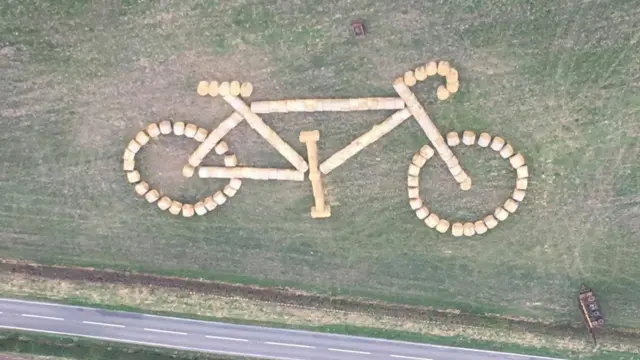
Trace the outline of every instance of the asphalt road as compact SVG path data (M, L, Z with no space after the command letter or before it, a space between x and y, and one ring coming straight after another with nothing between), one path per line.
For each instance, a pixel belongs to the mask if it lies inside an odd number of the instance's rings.
M108 341L112 341L178 349L258 358L288 360L366 360L370 359L401 360L485 360L494 359L517 360L540 360L549 358L413 343L322 333L201 321L134 313L7 299L0 299L0 328L39 332L53 334L85 337Z

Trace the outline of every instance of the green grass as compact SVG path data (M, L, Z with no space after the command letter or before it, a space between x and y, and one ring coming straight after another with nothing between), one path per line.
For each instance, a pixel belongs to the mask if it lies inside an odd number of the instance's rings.
M635 1L452 1L435 3L383 1L266 2L171 0L157 6L145 1L9 1L0 4L0 86L3 162L0 172L0 254L39 262L128 269L256 284L283 285L319 292L541 319L561 323L579 321L575 306L576 291L583 281L597 289L611 326L638 327L640 289L637 239L639 206L639 85L638 8ZM169 116L213 128L230 110L219 102L195 96L195 86L200 79L251 80L256 90L251 99L281 99L293 97L393 96L392 79L433 58L449 59L460 70L461 90L449 101L435 106L433 83L419 85L416 91L442 132L468 129L502 135L527 157L531 174L529 193L517 214L484 236L465 240L440 235L419 223L406 202L406 171L412 155L427 140L412 119L325 178L333 214L329 220L311 220L308 214L312 201L310 183L246 181L234 199L213 214L193 219L172 218L135 197L120 168L124 145L145 123ZM454 149L474 180L474 189L464 194L457 190L438 159L421 176L421 191L432 211L466 221L487 214L508 195L512 185L507 166L486 150ZM384 113L266 115L264 119L301 154L307 153L296 138L300 130L320 129L320 156L324 159L388 115ZM195 144L169 138L143 149L139 163L144 177L167 194L189 201L209 194L221 183L181 178L180 171ZM287 166L259 136L242 123L226 139L242 163L263 166ZM351 18L364 16L370 33L357 43L348 31Z

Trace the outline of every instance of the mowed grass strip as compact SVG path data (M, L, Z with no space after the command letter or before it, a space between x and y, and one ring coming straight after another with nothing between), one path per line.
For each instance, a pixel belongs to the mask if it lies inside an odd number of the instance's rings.
M3 166L0 171L0 254L38 262L126 269L255 284L287 286L324 293L538 319L562 324L576 320L575 296L581 282L594 287L611 326L637 327L640 293L637 238L639 207L640 169L636 160L640 152L638 16L640 11L634 1L538 1L528 4L510 1L455 1L430 5L415 1L325 1L318 3L251 1L224 2L168 0L157 6L141 1L9 1L0 4L0 86ZM460 73L461 91L443 104L435 103L435 80L414 88L442 132L471 130L501 135L526 156L531 172L530 191L517 213L485 236L458 240L427 229L409 209L406 191L406 171L412 155L427 139L412 119L326 177L327 197L332 205L332 218L318 222L309 218L312 196L310 183L245 181L237 196L213 214L188 220L168 216L135 196L121 170L121 154L127 142L148 122L170 117L211 128L232 111L220 101L195 96L196 83L203 79L253 81L256 100L298 97L395 96L391 83L395 77L434 57L450 60ZM435 158L421 173L421 193L434 212L465 221L490 213L510 192L514 176L506 163L484 149L454 149L475 183L470 193L458 192L441 162ZM300 130L320 129L320 159L326 158L389 114L382 112L338 114L265 114L264 120L303 155L307 152L297 138ZM224 182L183 179L179 173L195 143L169 137L142 149L139 165L144 178L170 196L192 201L222 187ZM242 123L226 139L242 165L287 167L287 163L254 132ZM356 42L348 30L352 17L364 17L369 31L365 40Z

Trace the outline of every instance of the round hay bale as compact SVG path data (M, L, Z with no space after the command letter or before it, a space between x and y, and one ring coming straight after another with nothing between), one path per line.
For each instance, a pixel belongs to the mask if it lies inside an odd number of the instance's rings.
M140 144L135 141L135 139L133 139L128 143L127 148L128 150L135 154L140 150L141 146Z
M185 123L180 121L179 122L175 122L173 125L173 130L174 134L180 136L184 135L185 131Z
M468 146L475 144L476 136L476 134L472 131L468 131L468 130L463 132L462 141L462 143Z
M469 177L463 169L459 174L455 175L453 175L454 179L460 184L461 184Z
M512 156L513 156L514 152L515 152L513 148L510 144L507 143L500 151L499 153L502 158L506 159Z
M218 155L222 155L226 153L229 149L229 148L226 142L222 141L220 141L214 148L215 153Z
M464 227L462 223L456 222L451 225L451 232L454 237L459 237L463 235L464 233Z
M429 210L425 207L423 206L415 210L415 213L417 217L421 220L425 219L429 214Z
M456 132L449 132L448 134L447 132L446 138L447 144L450 146L455 146L459 145L460 141L460 138L458 133Z
M408 190L408 195L409 199L418 199L420 198L419 193L419 188L415 187L409 187Z
M408 175L415 176L419 176L420 171L420 167L416 166L415 164L411 163L409 166L408 171Z
M492 229L496 227L498 224L498 220L493 216L495 215L487 215L483 220L488 229Z
M516 180L516 189L521 190L526 190L528 186L528 179L526 178L520 178Z
M227 198L222 191L217 191L213 196L213 200L217 203L215 204L221 205L225 203L227 199Z
M430 159L435 153L434 149L428 145L423 145L420 149L419 153L424 157L427 159Z
M140 181L141 177L140 178L140 173L136 170L132 171L130 171L126 173L127 179L129 183L136 183Z
M516 169L524 165L525 164L525 160L522 154L520 153L518 153L508 159L511 165L514 169Z
M215 210L218 205L214 200L212 196L208 196L203 201L205 206L208 211L212 211Z
M459 82L447 82L445 86L445 88L450 92L448 93L452 94L456 93L459 89Z
M448 83L455 83L459 82L459 75L458 71L454 68L450 67L449 71L445 76L447 84Z
M237 192L239 190L235 189L229 185L226 185L223 190L223 193L229 197L230 198L234 196Z
M450 65L451 64L447 61L439 61L437 69L437 74L441 76L446 76L449 72L451 68Z
M251 83L249 82L243 82L240 88L240 95L245 98L249 97L251 95L253 91L253 87Z
M128 148L124 150L123 156L123 160L129 160L133 161L135 158L135 153L130 150Z
M201 96L203 96L207 95L209 86L209 83L206 81L201 81L198 83L197 90L197 94Z
M230 95L235 96L239 96L240 94L240 89L241 85L240 85L239 81L231 81L229 87L229 91Z
M419 177L415 176L410 176L410 174L407 178L407 185L410 187L418 187L419 185Z
M425 66L418 66L414 71L414 75L416 80L419 81L424 81L427 77L426 69Z
M450 96L450 92L447 90L445 86L441 85L437 88L437 96L438 100L442 101L446 100Z
M194 138L198 129L198 126L194 124L190 123L187 123L184 130L184 136L186 136L188 138Z
M506 200L503 206L504 209L511 213L515 213L518 207L518 202L510 198Z
M455 176L460 174L463 170L461 166L460 165L456 165L448 169L451 174L451 175L455 177Z
M219 90L219 94L222 96L228 96L230 93L230 86L229 82L221 82L218 89Z
M472 186L472 183L471 178L467 177L467 178L463 180L460 184L460 186L461 190L466 191L470 190Z
M495 151L500 151L503 147L505 143L505 140L502 138L498 136L495 136L492 141L490 147Z
M206 214L208 210L207 209L205 206L203 201L200 201L195 204L194 203L194 208L195 212L198 216L202 216Z
M411 209L415 211L420 208L423 207L423 203L421 199L419 198L410 198L409 202Z
M207 130L203 128L198 128L194 137L195 140L199 142L204 142L208 135L208 130Z
M188 164L184 166L182 170L182 175L187 178L191 178L194 174L195 170L195 168L189 164Z
M183 217L188 218L192 217L195 213L194 206L191 204L183 204L182 207L182 213Z
M426 65L425 70L427 76L432 76L437 74L438 66L439 65L435 62L437 61L431 61Z
M488 229L485 223L481 220L475 222L474 225L475 232L478 234L483 234L487 232L488 230Z
M169 212L173 215L179 215L182 210L182 203L175 200L173 200L170 207L169 208Z
M440 220L438 216L434 213L432 213L424 219L426 226L433 229L434 228L437 226Z
M136 142L140 144L142 146L146 145L149 142L150 138L144 131L139 131L136 136L135 138Z
M228 182L229 186L237 190L241 187L242 183L242 180L239 178L233 178Z
M159 126L161 134L166 135L171 134L173 131L172 125L171 121L167 120L160 122Z
M448 230L450 226L450 222L444 219L440 219L438 222L438 223L435 228L438 232L442 233L446 233Z
M421 168L424 166L427 160L427 159L420 154L421 153L417 153L413 156L412 161L412 163Z
M415 85L417 80L415 76L414 75L413 71L408 71L404 73L403 79L404 83L408 86L411 87Z
M491 141L491 135L487 133L481 133L478 138L477 143L480 147L488 147Z
M507 219L509 215L509 212L505 210L505 209L501 207L497 207L494 212L494 215L499 221L503 221Z
M136 184L134 188L136 193L140 196L144 196L149 190L149 186L147 182L143 181L142 181L137 184Z
M217 81L211 81L208 88L208 95L212 97L215 97L219 95L219 85Z
M133 160L125 160L127 159L123 160L123 170L126 171L133 171L135 168L135 161Z
M513 192L511 198L519 202L522 202L525 197L526 193L524 190L516 189Z
M233 167L237 166L238 163L237 158L235 154L228 154L230 155L225 155L224 159L224 163L226 167Z
M157 201L160 197L160 194L158 190L154 189L151 190L145 194L145 198L148 202L149 203L153 203Z
M172 201L169 197L165 196L163 196L157 203L158 208L163 211L165 211L170 208L171 204L172 206Z
M160 129L157 123L149 123L145 130L149 136L149 137L154 138L158 137L161 134Z
M470 237L476 234L475 229L474 223L468 222L463 224L463 234L468 237Z
M516 169L518 179L526 178L529 176L528 167L528 166L524 165L526 166L522 166Z

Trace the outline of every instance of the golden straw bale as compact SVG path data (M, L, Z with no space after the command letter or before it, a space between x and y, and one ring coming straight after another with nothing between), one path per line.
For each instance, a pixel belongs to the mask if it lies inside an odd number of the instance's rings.
M163 120L165 121L160 122L159 126L161 134L166 135L171 134L173 131L172 125L171 121L167 120Z
M127 159L123 160L123 170L126 171L133 171L135 168L135 161L133 160L125 160Z
M182 171L182 175L187 178L190 178L194 175L195 169L194 167L188 164L187 164L183 167Z
M423 206L415 210L415 213L417 217L421 220L425 219L429 214L429 212L427 208Z
M455 168L455 167L460 165L459 162L459 160L455 157L452 158L447 160L445 163L449 169Z
M419 193L419 188L415 187L409 187L408 190L408 195L409 199L415 199L420 198Z
M212 97L215 97L219 95L219 85L217 81L211 81L208 88L208 95Z
M451 67L449 71L446 75L446 82L449 83L455 83L459 82L459 75L458 71L454 68Z
M416 166L415 164L411 163L409 166L408 170L408 174L412 176L419 176L420 171L420 167Z
M438 232L442 233L446 233L448 230L450 226L450 222L444 219L440 219L438 223L435 228Z
M455 176L460 174L463 170L461 166L460 165L456 165L448 169L451 174L451 175L455 177Z
M483 234L487 232L489 230L484 222L485 221L480 220L475 222L474 225L475 232L478 234Z
M410 187L418 187L419 185L419 177L409 175L407 179L407 185Z
M528 179L526 178L520 178L516 180L516 189L522 190L526 190L528 187Z
M449 98L450 94L450 93L445 86L441 85L437 88L437 95L436 93L438 100L439 100L443 101Z
M229 85L229 94L233 96L239 96L240 94L240 83L237 81L231 81Z
M160 129L157 123L149 123L145 130L149 136L149 137L154 138L158 137L161 134Z
M465 171L463 169L459 174L455 175L452 175L456 181L457 182L460 184L461 184L468 178L469 178Z
M173 200L170 207L169 208L169 212L173 215L179 215L182 210L182 203L175 200Z
M424 166L427 160L427 159L420 154L421 153L417 153L413 156L412 161L412 163L421 168Z
M471 131L468 130L463 132L462 141L462 143L468 146L475 144L476 136L476 134L472 131Z
M226 185L223 190L224 194L228 196L229 198L234 196L237 192L239 190L235 189L229 185Z
M421 199L419 198L412 198L414 199L410 199L409 202L411 209L415 211L420 208L423 207L423 203Z
M143 181L139 182L141 183L136 184L134 188L136 193L140 196L144 196L149 190L149 186L147 182Z
M221 205L225 203L227 199L227 198L222 191L217 191L213 196L213 200L219 205Z
M501 157L505 159L506 159L512 156L514 153L515 152L513 148L510 144L507 143L499 152Z
M454 93L458 92L459 88L459 82L455 81L457 82L447 82L445 86L446 90L449 91L450 94L454 94Z
M229 149L229 148L226 142L222 141L220 141L214 148L215 153L219 155L222 155L226 153Z
M235 154L228 154L230 155L225 155L224 159L224 163L226 167L233 167L237 166L238 162L237 158Z
M128 149L128 148L126 149L125 150L123 156L123 160L128 160L133 161L135 158L135 153Z
M471 178L468 177L461 182L460 181L460 186L461 190L466 191L470 190L472 186L472 183Z
M505 140L502 138L498 136L496 136L491 143L491 149L493 149L495 151L500 151L503 147L505 144Z
M149 203L153 203L157 201L160 197L160 194L158 190L154 189L151 190L145 194L145 198L148 202Z
M157 203L158 208L163 211L169 209L172 204L172 200L168 197L167 196L163 196Z
M438 66L438 65L435 61L431 61L426 65L425 70L427 76L432 76L437 74Z
M419 151L422 156L428 159L430 159L435 153L434 149L428 145L423 145L420 149L420 151Z
M141 132L138 132L135 138L136 142L143 146L148 143L150 139L148 135L143 131L139 131Z
M238 191L242 184L242 180L239 178L232 178L231 180L230 178L229 185L230 187Z
M438 65L437 70L438 75L442 76L446 76L449 72L451 68L450 65L451 64L447 61L439 61Z
M503 206L504 209L511 213L515 213L518 207L518 202L510 198L506 200Z
M196 134L198 127L197 125L190 123L188 124L186 124L184 131L184 136L186 136L188 138L194 138Z
M127 149L133 153L135 154L140 150L141 146L139 143L137 143L135 139L132 139L128 144Z
M488 147L491 142L491 135L485 132L486 133L481 133L478 138L477 143L480 147Z
M207 130L203 128L198 128L194 136L194 139L199 142L204 142L208 135L208 130Z
M488 229L492 229L496 227L498 224L498 220L493 216L495 215L487 215L483 220L486 225Z
M415 79L418 81L424 81L427 77L426 70L425 66L418 66L414 71Z
M240 95L245 98L249 97L251 95L253 91L253 87L251 83L249 82L243 82L240 88Z
M201 96L203 96L207 95L209 86L209 83L206 81L201 81L198 83L197 90L197 94Z
M507 219L509 215L509 212L503 208L501 207L497 207L494 212L494 215L499 221L503 221Z
M448 132L446 136L447 144L450 146L457 146L460 142L460 138L458 133L456 132Z
M416 83L416 78L414 75L413 71L408 71L404 73L403 79L404 83L408 86L411 87L415 85Z
M195 212L198 216L202 216L206 214L207 213L207 209L205 206L203 201L200 201L195 204L194 203L194 208Z
M522 154L521 153L517 153L517 154L509 158L509 161L511 165L514 169L516 169L524 165L525 164L525 160Z
M462 223L456 222L451 225L451 232L454 237L459 237L463 235L464 233L464 227Z
M173 131L175 135L181 136L185 134L185 123L180 121L179 122L175 122L173 125Z
M522 166L516 169L517 175L517 177L520 179L529 177L528 166L524 165L526 166Z
M226 96L230 95L230 86L229 82L225 82L227 81L220 83L218 89L220 95L222 96Z
M136 183L140 181L141 177L140 178L140 173L136 170L132 171L130 171L126 173L127 179L129 183Z
M204 199L204 204L206 208L208 211L212 211L216 209L218 205L214 200L212 196L209 196Z
M525 197L526 193L524 190L516 189L513 192L511 197L515 200L519 202L522 202Z
M463 234L468 237L472 236L476 234L475 229L474 223L468 222L463 224Z
M183 217L188 218L194 216L195 212L194 207L192 204L183 204L182 207L182 213Z
M440 220L438 216L434 213L432 213L424 219L424 221L427 227L431 228L435 228L438 224Z

